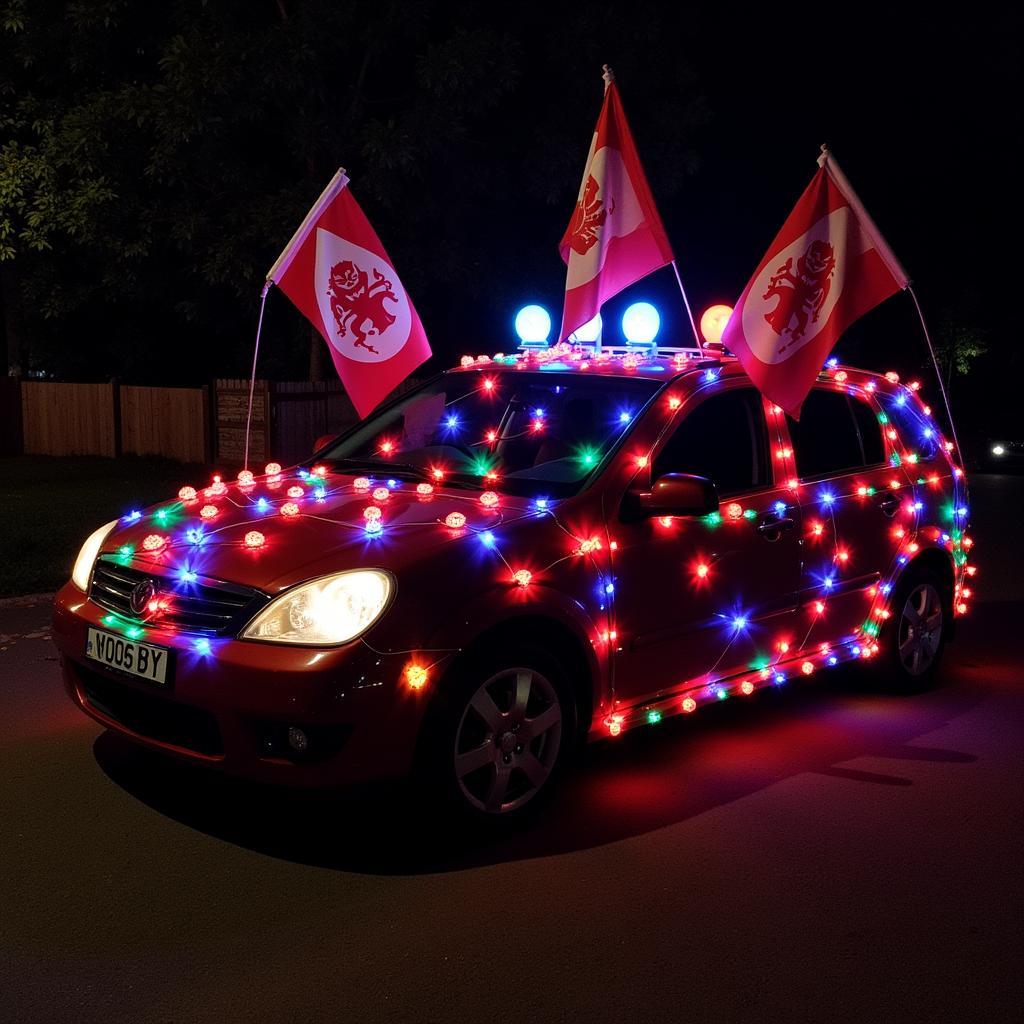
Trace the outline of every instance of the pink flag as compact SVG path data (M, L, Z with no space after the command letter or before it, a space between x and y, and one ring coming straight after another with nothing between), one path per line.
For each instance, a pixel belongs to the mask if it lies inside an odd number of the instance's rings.
M351 193L345 173L339 169L266 277L277 285L327 340L335 368L361 418L369 414L393 389L432 354L422 324L382 244Z
M606 300L651 272L673 261L673 254L652 197L614 82L607 71L606 90L573 215L558 248L567 266L566 291L560 341L594 318Z
M738 301L722 335L722 344L736 355L751 379L766 397L797 419L801 406L837 339L853 321L910 283L908 277L834 160L824 148L818 171L792 211Z

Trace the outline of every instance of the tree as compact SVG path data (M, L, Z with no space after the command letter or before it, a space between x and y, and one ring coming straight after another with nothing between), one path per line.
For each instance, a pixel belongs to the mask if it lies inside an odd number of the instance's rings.
M600 99L600 63L627 51L617 70L658 198L667 200L695 164L690 135L706 114L689 68L664 41L667 29L657 4L638 0L631 15L635 35L624 45L610 7L590 9L587 20L554 18L549 6L521 4L512 23L504 10L422 0L303 0L134 3L129 0L8 0L0 9L0 249L4 309L11 338L20 303L31 363L68 374L185 382L246 373L261 278L337 165L347 166L358 198L390 251L443 359L465 352L466 336L490 341L521 294L561 281L555 246L571 207ZM270 302L263 367L269 373L304 377L308 371L309 329L282 299Z

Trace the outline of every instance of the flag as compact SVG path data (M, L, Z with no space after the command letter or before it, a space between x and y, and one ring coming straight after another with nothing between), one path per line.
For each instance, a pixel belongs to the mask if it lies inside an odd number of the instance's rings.
M424 329L385 249L352 194L344 172L339 169L267 275L268 282L276 283L326 340L336 369L360 417L368 415L393 389L432 354Z
M738 301L722 335L722 344L735 354L751 379L765 396L795 418L837 339L856 319L909 284L909 278L827 149L823 147L818 171L789 216Z
M673 254L648 185L610 70L606 70L606 91L590 148L575 209L558 249L567 265L566 288L560 342L596 316L604 302L649 273L673 261Z

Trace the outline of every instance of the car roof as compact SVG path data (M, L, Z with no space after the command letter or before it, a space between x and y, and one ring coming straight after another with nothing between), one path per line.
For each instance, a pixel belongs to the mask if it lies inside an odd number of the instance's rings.
M713 373L716 378L748 378L736 357L717 346L707 346L703 349L660 347L655 350L630 345L576 346L563 343L552 347L524 349L512 354L464 356L458 365L447 372L500 372L529 370L558 373L585 373L589 376L616 377L654 380L665 384L702 373ZM871 392L888 393L901 387L896 373L881 374L838 363L837 359L829 359L818 376L819 382L830 382L864 388ZM915 392L919 386L915 381L906 386Z

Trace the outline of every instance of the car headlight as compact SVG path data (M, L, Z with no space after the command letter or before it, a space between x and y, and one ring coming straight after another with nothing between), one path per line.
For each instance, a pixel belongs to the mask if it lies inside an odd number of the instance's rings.
M76 559L71 577L76 586L84 592L88 591L89 581L93 566L96 560L103 542L119 521L115 520L99 528L90 534L82 546Z
M998 456L1003 456L1005 453L1005 449L1004 445L998 443L993 445L991 450L993 455Z
M241 638L283 643L310 645L334 645L348 642L362 633L380 616L387 604L393 587L390 575L378 570L354 570L323 577L294 587L273 600L254 618L241 634Z

